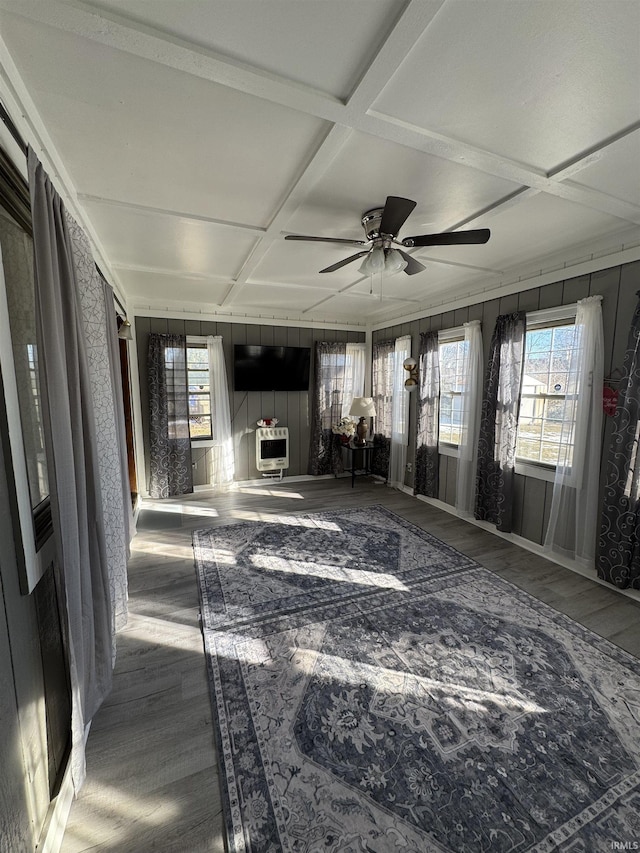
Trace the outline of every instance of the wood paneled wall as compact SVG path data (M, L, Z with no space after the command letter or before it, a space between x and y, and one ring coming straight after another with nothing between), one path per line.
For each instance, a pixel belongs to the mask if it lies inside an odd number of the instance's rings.
M553 283L456 310L375 331L372 337L373 343L396 338L409 333L412 337L412 351L414 355L418 352L420 332L453 328L478 318L482 324L485 365L488 359L491 338L497 316L517 310L532 311L571 303L590 295L602 295L605 354L605 378L616 368L622 368L630 324L637 301L636 293L640 287L640 261L583 276ZM516 475L513 532L538 544L543 542L550 511L553 484L536 478ZM455 505L457 458L441 455L439 500ZM410 406L410 429L407 459L412 465L412 473L406 472L405 485L413 487L413 467L415 463L415 445L417 396L412 394ZM606 416L603 431L603 453L601 475L601 490L606 464L606 454L612 430L612 418Z
M235 480L248 480L260 478L261 474L255 467L255 433L257 420L263 417L276 417L280 425L289 427L290 453L290 465L285 476L305 475L308 470L310 427L310 392L236 392L233 388L233 345L238 344L251 344L305 347L311 348L311 364L310 387L313 381L315 342L364 342L366 333L336 329L311 328L140 317L136 317L135 321L145 453L145 465L144 488L148 492L149 472L149 439L147 365L148 337L150 333L168 333L192 335L220 335L223 340L230 396L230 405L235 448ZM207 450L203 448L193 450L194 485L207 483L206 474L208 467Z

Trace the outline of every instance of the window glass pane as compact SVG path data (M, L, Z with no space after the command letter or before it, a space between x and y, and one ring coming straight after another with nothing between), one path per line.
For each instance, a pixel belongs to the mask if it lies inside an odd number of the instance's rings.
M192 439L212 438L211 403L208 354L208 349L204 346L187 344L187 375L189 422L189 432Z
M203 438L212 438L211 415L189 415L189 424L190 436L192 439Z
M188 383L190 392L204 392L209 393L209 376L208 371L196 371L188 370Z
M526 332L522 387L516 456L521 460L551 465L557 464L561 442L571 445L572 437L563 421L565 416L567 387L571 365L575 335L575 324L531 330Z
M440 392L439 423L439 440L444 443L458 445L461 437L462 417L462 397L465 379L463 369L465 353L468 345L464 340L458 340L439 344Z
M11 333L11 346L16 377L17 391L31 505L35 509L49 494L49 487L44 444L35 321L35 296L33 262L33 240L4 210L0 208L0 242L9 322Z
M208 371L208 350L204 347L200 347L188 346L187 351L187 365L189 369L202 369Z
M190 394L189 399L189 414L211 414L211 403L209 394L198 395L194 394Z

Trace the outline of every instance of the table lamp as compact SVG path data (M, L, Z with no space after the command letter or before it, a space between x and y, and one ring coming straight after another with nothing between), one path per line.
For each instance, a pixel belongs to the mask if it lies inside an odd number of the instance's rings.
M375 409L372 397L354 397L348 415L360 418L356 427L356 438L354 438L354 445L361 446L366 445L367 439L367 434L369 426L366 419L375 417Z

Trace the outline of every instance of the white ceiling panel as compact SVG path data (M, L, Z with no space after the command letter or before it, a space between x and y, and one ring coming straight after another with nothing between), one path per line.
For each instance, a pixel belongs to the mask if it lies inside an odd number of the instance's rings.
M406 4L406 0L377 0L370 2L355 0L228 0L212 3L193 0L170 2L163 0L101 0L89 5L119 14L230 58L341 98L349 95Z
M458 0L446 3L376 102L374 109L403 121L547 171L569 160L638 120L640 65L640 4L632 0L601 2L586 0L536 0L532 2Z
M416 250L415 257L422 261L429 258L430 253L453 262L466 262L472 255L477 262L481 250L484 265L507 273L518 267L529 270L533 262L539 260L541 269L545 269L546 259L563 249L569 261L584 260L585 245L593 252L614 243L621 224L617 219L565 200L545 195L541 193L503 211L498 210L481 218L476 224L480 227L490 227L492 239L484 246L467 246L427 248ZM640 241L640 227L636 227L636 235Z
M570 277L571 266L592 258L603 268L640 255L640 2L627 0L206 0L0 0L0 97L87 229L106 275L122 287L123 296L172 315L183 311L367 326L426 312L459 297L472 298L551 269ZM388 195L416 200L417 207L391 238L490 227L489 243L410 250L428 269L417 275L388 278L381 301L369 298L358 260L330 274L318 271L358 252L358 246L285 241L286 233L363 240L362 213L383 205Z
M4 14L0 19L2 33L56 146L65 153L64 160L79 192L234 222L265 225L317 145L326 123L307 115L131 55L47 26L35 25L21 17Z
M595 161L581 170L574 180L577 184L595 189L640 207L640 130L608 146Z
M177 274L168 274L127 269L118 271L120 280L133 302L157 308L167 305L201 306L214 307L222 303L228 289L228 284L200 279L193 279Z
M318 301L318 296L316 291L306 288L299 288L295 291L290 287L250 283L244 286L234 300L232 309L239 312L248 311L255 307L262 313L271 315L273 309L283 310L293 315L305 310Z
M85 204L91 219L101 236L102 242L115 266L145 266L157 269L174 270L178 275L181 271L186 275L224 276L229 280L238 274L245 258L255 244L257 238L253 233L198 220L157 214L142 210L91 202Z
M401 196L416 200L417 206L402 230L401 235L419 234L442 230L451 226L520 189L520 185L458 164L361 133L353 133L287 224L287 231L300 233L363 239L361 216L368 209L383 206L388 195Z

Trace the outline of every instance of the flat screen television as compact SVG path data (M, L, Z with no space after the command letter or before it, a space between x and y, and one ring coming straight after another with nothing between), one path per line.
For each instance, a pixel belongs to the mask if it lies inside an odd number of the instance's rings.
M310 348L306 347L243 345L235 344L234 349L234 390L239 391L305 391L309 389Z

